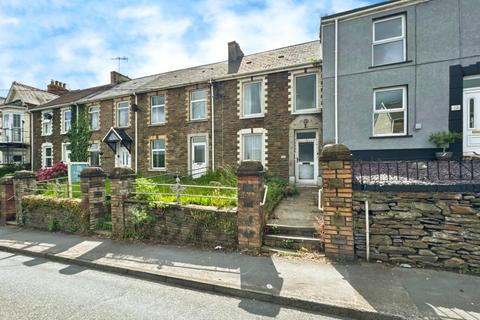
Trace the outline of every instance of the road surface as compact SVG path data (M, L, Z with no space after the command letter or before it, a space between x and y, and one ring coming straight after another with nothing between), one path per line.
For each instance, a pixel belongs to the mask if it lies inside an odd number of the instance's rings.
M268 303L213 294L112 274L87 269L77 266L51 262L45 259L22 256L0 251L0 319L63 319L116 319L229 319L303 319L336 320L334 318L282 307Z

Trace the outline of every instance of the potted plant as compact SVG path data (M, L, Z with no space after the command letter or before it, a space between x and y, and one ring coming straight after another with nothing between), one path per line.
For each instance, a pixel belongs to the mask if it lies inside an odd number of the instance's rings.
M447 131L441 131L434 133L430 134L429 139L430 142L436 145L437 148L442 148L442 152L436 152L435 155L438 160L447 160L452 158L452 152L445 151L449 148L449 145L462 137L460 133Z

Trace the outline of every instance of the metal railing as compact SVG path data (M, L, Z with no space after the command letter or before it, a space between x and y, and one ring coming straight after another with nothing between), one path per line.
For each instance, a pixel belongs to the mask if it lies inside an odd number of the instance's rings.
M80 198L81 192L79 184L68 184L68 177L59 177L59 178L37 181L35 188L31 188L27 189L27 190L36 194L47 196L67 198Z
M386 161L353 161L353 183L357 185L388 185L417 184L421 185L446 184L470 184L480 183L480 160L474 159L470 160L450 160Z

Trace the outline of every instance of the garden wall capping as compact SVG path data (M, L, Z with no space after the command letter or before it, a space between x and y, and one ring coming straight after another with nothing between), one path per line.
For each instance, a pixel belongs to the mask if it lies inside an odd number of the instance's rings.
M370 240L370 256L372 260L378 260L396 263L405 263L415 266L428 266L452 269L475 269L480 268L480 193L447 192L443 193L411 192L378 192L356 191L353 194L353 207L355 243L356 255L362 257L366 256L365 211L365 200L369 200Z

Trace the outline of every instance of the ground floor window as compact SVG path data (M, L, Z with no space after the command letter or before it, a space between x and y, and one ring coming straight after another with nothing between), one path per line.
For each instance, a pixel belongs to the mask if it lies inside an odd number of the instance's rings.
M154 139L156 140L151 140L151 145L152 169L165 169L165 140L163 139Z
M62 161L65 163L71 162L70 161L71 150L70 143L62 143Z
M100 165L100 146L98 143L94 143L90 145L88 150L89 154L89 160L90 166L95 167L99 167Z
M42 145L42 167L52 167L53 165L53 147L51 143L45 143L43 144Z
M407 130L406 124L407 124L407 87L395 87L393 88L378 89L374 90L373 128L373 136L388 136L405 135Z

